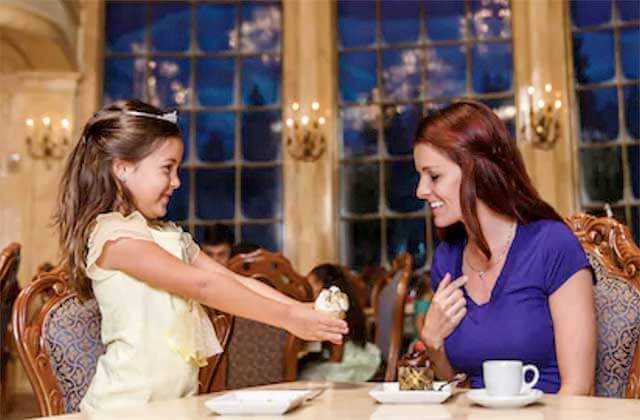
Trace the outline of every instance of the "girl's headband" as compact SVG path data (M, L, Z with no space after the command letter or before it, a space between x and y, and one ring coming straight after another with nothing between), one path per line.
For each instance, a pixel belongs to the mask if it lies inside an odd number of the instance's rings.
M131 111L125 110L124 113L128 115L135 116L145 117L158 119L173 123L173 124L177 124L178 120L178 111L176 110L162 114L161 115L143 112L137 111Z

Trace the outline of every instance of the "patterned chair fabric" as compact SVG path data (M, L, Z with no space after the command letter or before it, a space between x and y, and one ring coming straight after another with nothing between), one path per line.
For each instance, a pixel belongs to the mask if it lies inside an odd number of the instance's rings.
M598 322L598 337L596 379L596 396L624 398L635 351L640 337L640 292L628 282L608 274L599 262L591 253L587 253L597 279L597 283L594 290Z
M285 357L285 349L289 335L286 331L250 320L242 318L235 318L232 333L230 338L228 356L229 365L227 370L226 389L233 389L282 382L284 381L283 361Z
M101 339L101 317L97 303L94 299L82 303L76 295L71 295L59 302L49 311L43 325L43 337L52 368L61 389L64 401L65 412L69 413L79 411L79 405L86 392L95 373L98 357L106 351Z

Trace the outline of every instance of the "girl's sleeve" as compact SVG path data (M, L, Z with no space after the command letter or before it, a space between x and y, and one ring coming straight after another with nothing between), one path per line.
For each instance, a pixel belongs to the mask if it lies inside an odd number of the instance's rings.
M200 248L194 240L191 234L187 232L182 232L182 241L183 241L187 258L187 260L191 265L195 261L200 251Z
M135 212L126 217L117 212L113 212L100 215L96 218L96 223L89 238L88 245L86 263L86 272L89 277L93 279L100 277L102 270L96 263L102 253L104 246L107 242L116 240L122 238L127 238L151 241L154 241L151 233L146 221L143 216Z

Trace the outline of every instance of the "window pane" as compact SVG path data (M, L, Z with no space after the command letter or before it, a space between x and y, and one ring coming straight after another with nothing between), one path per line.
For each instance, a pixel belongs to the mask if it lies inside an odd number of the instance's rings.
M241 41L241 48L243 52L276 51L280 50L282 23L280 4L271 4L267 3L259 4L243 3L242 8Z
M516 137L515 128L515 124L516 108L514 103L513 96L508 98L498 99L482 100L481 102L490 107L499 117L505 124L509 130L511 135L511 136L514 141Z
M412 155L412 145L417 127L422 115L421 105L414 105L408 105L386 106L384 112L384 136L387 152L392 155Z
M617 92L615 88L609 88L584 91L578 93L578 97L580 109L581 137L583 142L603 142L616 140L618 136L618 109Z
M613 34L611 30L605 31L578 33L573 33L573 49L575 73L578 82L582 84L603 82L614 78L614 51Z
M208 52L215 52L233 49L237 43L232 36L235 32L235 28L236 6L225 4L196 4L197 30L197 36L198 46L200 50Z
M386 193L386 200L388 208L393 211L405 213L420 210L424 208L424 202L416 197L416 189L418 184L419 178L418 174L415 168L413 160L396 162L385 162Z
M456 39L462 38L464 34L464 22L465 8L463 0L450 0L446 1L434 0L427 0L425 3L426 31L429 39L434 41Z
M235 142L235 113L207 113L203 112L197 114L197 132L196 137L197 145L198 159L202 161L211 161L216 162L232 160L234 156Z
M181 184L181 185L178 189L174 191L167 207L167 214L165 219L172 221L181 221L186 220L188 216L189 196L189 172L185 170L179 170L178 174Z
M622 199L623 197L623 183L620 148L616 146L611 148L583 149L580 151L583 187L586 201L598 201L612 203Z
M420 75L421 64L423 53L418 49L406 49L404 50L387 50L383 52L383 72L384 94L388 100L407 100L419 97L421 84Z
M634 28L628 28L620 30L620 52L624 77L627 79L640 79L640 27L636 27Z
M402 42L418 42L420 33L420 3L413 1L400 0L402 1L385 2L381 2L381 21L382 35L384 42L388 44Z
M106 3L106 22L105 26L106 34L106 40L105 45L107 53L120 52L134 52L141 53L146 51L144 39L145 17L145 9L144 4L139 3L121 2L112 2L110 1Z
M145 86L145 63L144 59L108 59L105 61L104 78L104 104L110 104L117 100L133 98L144 100Z
M252 243L258 245L263 248L273 252L280 252L282 248L282 223L275 223L273 224L243 224L241 227L241 231L242 241Z
M341 53L339 60L339 80L340 92L342 101L349 102L365 102L378 99L374 97L374 90L376 86L376 55L372 52L360 52L356 53Z
M624 21L631 21L640 20L640 5L637 1L633 0L618 0L616 3L618 10L620 18Z
M151 5L153 20L151 29L152 33L152 49L155 51L188 51L190 47L191 19L191 10L189 4L185 2L162 2Z
M344 158L377 154L378 148L378 134L377 121L379 110L379 106L369 106L367 107L355 107L345 108L341 110L341 114L343 130L343 148L342 153Z
M506 91L511 89L513 72L512 63L512 48L510 43L492 43L488 44L480 43L473 46L472 52L473 70L473 88L476 93L489 93L493 92Z
M627 131L630 136L636 139L640 139L640 85L633 86L627 86L623 89L625 101L625 115Z
M182 137L184 150L183 151L183 158L182 162L189 161L190 155L190 136L191 114L188 112L180 112L178 118L178 123Z
M282 132L281 112L244 112L242 118L242 148L243 158L248 161L269 161L276 160L280 158Z
M204 106L221 106L232 105L234 102L234 79L235 61L232 57L222 59L203 59L197 60L197 78L196 89L199 105Z
M257 106L271 104L278 104L280 101L280 95L281 71L280 58L275 56L262 55L262 56L243 60L242 69L242 95L244 104Z
M590 0L571 0L570 4L571 8L571 14L574 25L578 27L597 25L608 23L611 21L611 0L600 0L596 1Z
M387 222L387 260L392 261L395 257L404 252L409 252L414 258L413 266L414 270L423 267L426 261L427 251L427 247L425 239L426 230L424 217L417 219L389 219Z
M635 145L633 146L629 146L628 150L629 168L630 176L631 180L632 194L636 199L640 199L640 145Z
M189 59L164 58L149 62L154 80L149 82L149 90L148 95L152 104L161 108L168 108L182 106L190 103L190 81L191 75Z
M430 98L445 96L462 96L466 90L466 69L465 46L453 46L451 47L442 47L432 48L427 50L427 96Z
M368 221L346 222L341 223L341 243L344 244L343 249L343 261L345 261L347 266L359 270L368 265L380 265L381 259L380 251L381 247L380 237L381 233L380 220Z
M472 36L481 39L500 37L511 37L511 24L510 20L511 16L510 6L508 0L473 0L471 3L471 14L470 27Z
M280 167L272 168L243 168L241 179L241 195L243 215L248 218L277 218L281 217L282 176Z
M217 170L196 170L196 216L201 219L231 219L234 217L235 207L234 197L235 191L235 172L234 168Z
M343 47L348 47L370 45L375 42L375 23L376 7L374 1L358 0L342 0L338 2L338 32L340 45Z
M355 214L374 213L378 213L379 195L379 167L377 162L371 163L343 164L341 173L342 209L342 214L347 214L351 213Z

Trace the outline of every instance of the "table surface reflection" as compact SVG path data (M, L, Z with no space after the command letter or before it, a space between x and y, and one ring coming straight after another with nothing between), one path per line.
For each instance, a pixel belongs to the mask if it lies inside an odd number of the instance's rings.
M367 393L375 384L349 384L300 381L267 386L258 388L285 389L326 389L319 396L283 416L288 419L325 420L361 419L380 420L466 419L521 420L566 419L598 420L611 419L640 419L640 400L635 400L589 397L573 397L550 395L545 395L540 403L516 410L510 409L499 410L483 408L472 404L464 394L466 390L458 389L448 401L439 405L378 405ZM204 402L216 394L210 394L175 400L151 403L145 406L123 410L88 414L83 413L54 417L49 417L62 420L97 420L138 419L142 420L173 419L189 420L196 419L247 419L247 416L219 416L211 412L204 406ZM266 420L284 417L260 416L252 418Z

